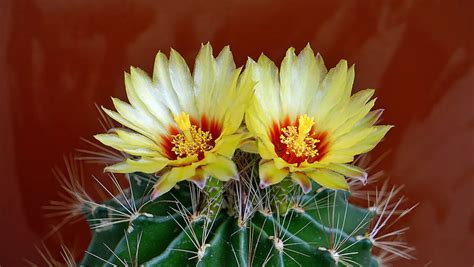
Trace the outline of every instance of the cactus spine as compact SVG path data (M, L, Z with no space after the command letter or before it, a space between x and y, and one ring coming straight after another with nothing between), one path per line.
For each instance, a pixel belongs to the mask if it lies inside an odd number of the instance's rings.
M205 190L201 190L192 183L182 182L170 192L151 202L149 194L156 177L152 175L137 173L127 174L128 190L117 190L121 193L102 203L98 203L93 210L84 207L93 233L93 238L80 265L93 266L102 265L157 266L379 266L379 259L372 255L374 248L374 239L371 235L371 229L378 219L391 212L387 207L396 210L398 206L383 202L378 203L383 212L357 207L347 201L351 193L320 188L315 182L311 192L303 194L298 186L289 183L285 189L278 188L260 189L253 170L257 161L249 153L237 152L236 159L242 172L241 179L223 183L211 178ZM275 194L275 190L282 190L285 194Z

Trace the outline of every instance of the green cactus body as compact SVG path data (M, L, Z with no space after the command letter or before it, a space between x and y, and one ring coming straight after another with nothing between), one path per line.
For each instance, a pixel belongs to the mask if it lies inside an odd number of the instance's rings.
M220 183L213 183L210 192L201 192L200 203L194 205L192 199L196 197L196 187L185 182L155 201L149 201L148 192L152 184L149 180L149 175L136 173L128 175L132 190L124 193L125 197L113 199L105 202L91 213L88 218L93 231L93 239L81 263L87 266L108 265L155 266L332 266L345 265L376 266L376 261L371 255L372 243L367 239L359 239L355 236L364 235L373 216L368 210L359 208L347 202L348 193L340 191L323 190L313 183L313 190L307 194L302 194L295 188L287 191L286 213L268 212L279 208L268 207L278 202L272 198L270 191L260 189L250 181L245 188L237 191L223 189ZM242 196L235 196L236 191Z

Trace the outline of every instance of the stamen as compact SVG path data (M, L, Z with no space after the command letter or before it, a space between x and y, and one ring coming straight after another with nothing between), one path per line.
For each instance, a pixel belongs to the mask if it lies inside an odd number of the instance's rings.
M172 143L174 146L171 150L179 157L186 157L196 155L212 149L212 145L208 144L212 139L212 134L207 131L203 131L195 125L191 125L191 123L189 115L183 112L179 116L175 116L174 118L181 133L174 135L173 138Z
M304 157L309 158L314 157L319 155L317 145L321 140L311 137L310 134L312 128L315 123L313 118L309 118L305 113L304 115L299 117L298 123L298 127L294 126L288 126L281 129L282 133L280 136L281 143L286 144L287 148L286 154L293 154L297 157Z

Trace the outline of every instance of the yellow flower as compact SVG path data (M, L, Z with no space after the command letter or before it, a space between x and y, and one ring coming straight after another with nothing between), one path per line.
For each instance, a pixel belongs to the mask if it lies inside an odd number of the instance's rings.
M106 168L106 171L121 173L141 172L148 173L159 173L161 177L155 185L151 198L155 198L167 192L179 181L188 180L195 182L201 188L205 186L206 178L211 176L224 181L237 177L237 170L232 158L235 150L247 135L241 129L244 112L250 101L254 85L249 72L236 67L229 47L225 47L216 58L213 57L211 45L207 44L202 46L196 59L193 76L183 58L176 51L171 50L170 59L160 52L157 54L152 78L139 68L131 68L130 74L125 73L125 84L129 104L113 97L112 99L117 112L102 108L109 116L127 128L111 129L109 133L96 135L95 138L104 144L129 154L131 158Z
M245 121L249 131L257 138L256 149L262 158L259 169L260 183L262 188L279 182L288 176L302 187L303 191L308 192L311 188L310 178L322 186L333 189L349 189L344 176L366 180L367 173L362 169L350 164L356 155L367 152L376 146L391 127L386 125L375 125L383 110L370 111L376 100L370 100L375 90L369 89L360 91L351 96L352 85L354 78L354 66L348 69L346 60L342 60L328 72L320 55L315 56L309 45L296 57L293 48L288 49L279 71L273 62L262 54L257 63L249 59L248 65L252 68L252 76L256 83L254 96L245 116Z

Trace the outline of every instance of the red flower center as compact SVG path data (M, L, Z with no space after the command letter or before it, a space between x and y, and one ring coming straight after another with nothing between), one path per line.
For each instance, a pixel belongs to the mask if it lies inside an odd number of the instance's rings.
M175 116L176 125L170 126L169 135L163 135L161 144L167 157L172 160L175 160L179 158L184 158L197 155L199 160L204 159L204 152L211 150L215 145L215 140L220 137L222 130L221 125L215 120L209 120L205 115L201 116L201 120L198 121L183 112L179 116Z
M320 132L316 131L315 123L313 119L309 117L306 114L301 116L292 123L287 116L283 122L274 122L269 132L270 138L274 146L276 154L290 164L300 164L306 161L312 163L321 160L327 152L328 143L325 132Z

